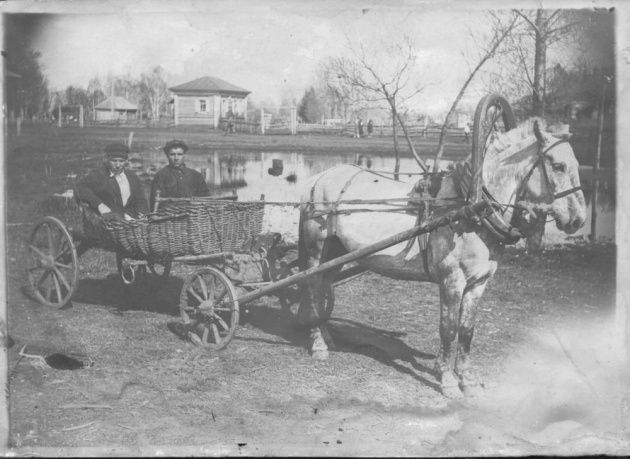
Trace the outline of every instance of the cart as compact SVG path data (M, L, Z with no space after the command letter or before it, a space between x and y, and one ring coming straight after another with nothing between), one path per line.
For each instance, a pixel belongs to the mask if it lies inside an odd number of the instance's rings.
M295 247L282 247L277 237L260 237L264 207L273 204L262 201L240 202L229 199L195 198L157 198L158 204L148 220L134 222L114 221L101 226L97 219L98 247L116 252L118 269L123 283L132 284L137 275L148 268L153 274L169 277L173 263L180 263L193 266L193 271L184 277L179 302L179 311L189 339L195 344L213 350L218 350L227 346L233 337L239 321L239 307L268 295L277 295L284 308L296 300L296 286L309 277L335 269L341 269L333 284L360 273L361 269L356 266L341 268L364 257L462 219L477 219L493 209L485 199L480 199L412 228L304 271L297 272L297 260L284 261L284 254ZM75 233L56 217L46 216L36 223L30 235L28 247L27 275L32 296L42 304L54 308L62 308L70 301L78 286L79 270ZM473 133L473 164L481 164L487 139L493 129L511 129L514 125L513 114L501 96L491 95L482 99L476 112ZM334 303L334 289L332 283L326 297L326 310L329 315ZM83 209L83 217L90 221L90 214ZM474 181L471 188L473 195L478 188ZM499 120L503 127L496 127Z

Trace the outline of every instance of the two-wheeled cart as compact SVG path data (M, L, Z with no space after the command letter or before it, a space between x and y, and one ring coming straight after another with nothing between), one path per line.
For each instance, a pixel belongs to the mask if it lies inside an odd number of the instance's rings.
M461 219L474 219L491 210L489 202L474 197L479 195L479 182L473 179L470 190L473 204L467 205L407 230L304 271L295 273L298 261L283 261L283 254L288 250L278 245L278 238L272 237L261 243L260 237L265 201L238 202L232 199L189 198L158 200L159 204L149 218L135 221L104 221L82 208L84 221L96 242L94 246L115 252L120 276L125 283L133 283L138 272L149 270L155 274L169 277L173 264L184 264L194 267L184 278L179 301L179 310L189 339L198 345L217 350L226 347L233 337L239 321L239 307L267 295L277 295L285 306L296 299L296 286L309 277L336 269L382 250ZM27 272L31 292L34 298L46 306L61 308L70 301L78 286L79 270L76 233L57 218L48 215L36 223L29 238ZM495 94L482 98L478 106L473 126L473 170L479 170L488 137L500 122L504 131L514 127L514 117L505 99ZM360 272L356 266L341 270L334 281L345 279ZM326 309L329 314L334 302L333 286L326 294Z
M258 250L244 250L242 241L258 233L265 202L239 202L196 199L189 201L178 201L176 206L170 206L169 215L158 212L153 215L153 220L128 222L124 221L109 221L105 227L110 236L100 247L116 251L121 278L127 283L133 283L137 271L147 267L157 274L168 276L174 262L195 266L184 279L180 295L179 310L189 339L198 345L217 350L226 347L231 340L239 321L239 307L267 295L277 295L282 298L286 289L296 285L307 278L339 267L463 218L472 218L485 210L487 205L484 201L452 211L439 218L394 235L377 243L349 253L319 266L278 279L278 271L270 268L269 261L277 261L277 253L270 257L269 245ZM32 294L41 304L60 309L69 302L78 287L79 269L76 242L71 232L60 219L48 216L41 219L35 226L29 239L27 273ZM248 265L261 275L257 281L251 274L241 277ZM355 269L349 268L341 271L338 279L357 273ZM212 250L208 253L198 253L210 249L212 243L223 250ZM241 233L229 240L224 236L230 232ZM214 242L202 242L200 236ZM198 233L190 238L190 231Z

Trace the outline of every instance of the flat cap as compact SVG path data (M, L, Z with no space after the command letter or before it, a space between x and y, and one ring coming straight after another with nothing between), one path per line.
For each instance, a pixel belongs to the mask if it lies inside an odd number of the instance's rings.
M183 140L174 139L168 142L167 142L163 149L164 153L168 154L168 152L172 149L177 148L181 148L185 153L188 149L188 147L186 144Z
M125 144L121 143L112 143L107 145L104 149L106 153L108 158L123 158L127 159L130 150Z

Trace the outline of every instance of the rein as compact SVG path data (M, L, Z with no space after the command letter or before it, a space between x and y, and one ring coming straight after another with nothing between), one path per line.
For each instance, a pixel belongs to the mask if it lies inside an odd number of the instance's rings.
M526 175L520 186L519 191L515 200L515 204L501 204L490 194L486 187L482 187L482 199L489 203L490 214L479 218L480 221L485 228L502 242L508 244L512 244L516 242L521 238L525 236L519 228L505 221L504 214L509 207L523 211L530 212L531 210L519 203L523 197L526 185L531 178L536 168L540 167L548 190L551 190L551 182L544 161L548 152L557 146L569 141L565 139L558 140L543 150L544 143L541 136L537 134L539 141L539 147L536 160ZM551 203L556 200L567 196L583 189L580 185L551 195Z

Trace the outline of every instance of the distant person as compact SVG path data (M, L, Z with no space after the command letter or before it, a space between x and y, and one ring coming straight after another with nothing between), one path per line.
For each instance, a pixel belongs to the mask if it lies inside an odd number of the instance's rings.
M467 143L469 143L470 139L470 128L469 123L466 123L464 127L464 141Z
M235 130L234 115L231 109L229 109L226 115L226 121L225 134L228 134L235 133Z
M367 131L368 137L371 137L373 132L373 121L370 119L367 124Z
M148 207L142 184L134 172L125 170L128 158L129 149L125 144L115 143L105 146L106 161L103 165L92 171L76 184L76 196L79 201L87 203L90 208L106 219L112 218L130 220L138 218L148 213Z
M358 129L358 136L359 138L363 137L363 122L361 118L358 118L358 123L357 121Z
M194 169L188 168L185 164L185 159L188 147L183 140L171 140L164 146L163 150L168 159L169 164L164 167L157 172L153 180L151 189L150 200L151 209L155 209L154 208L157 193L159 190L161 198L170 197L184 197L207 196L209 191L203 175Z

